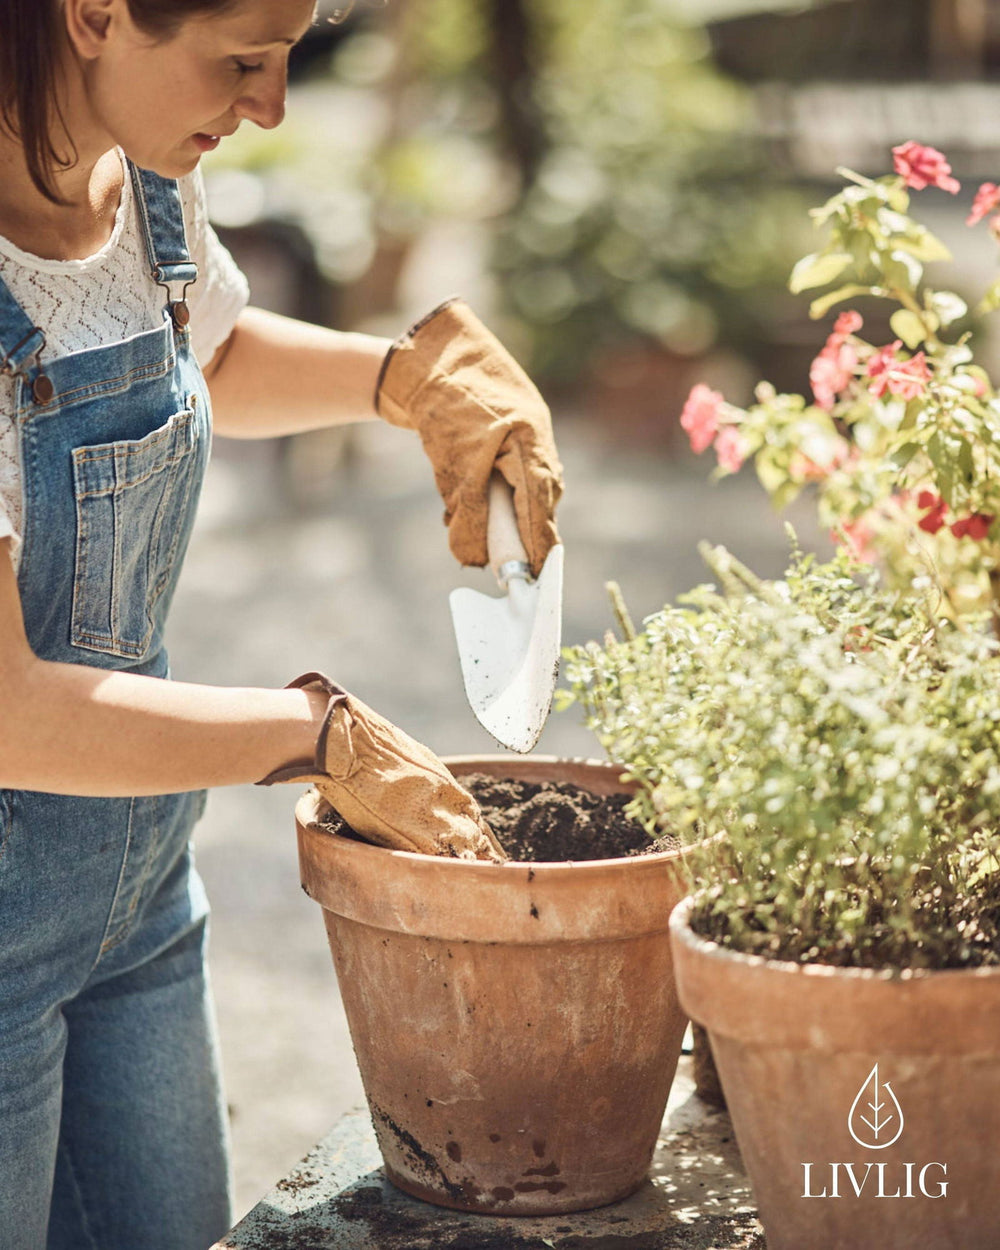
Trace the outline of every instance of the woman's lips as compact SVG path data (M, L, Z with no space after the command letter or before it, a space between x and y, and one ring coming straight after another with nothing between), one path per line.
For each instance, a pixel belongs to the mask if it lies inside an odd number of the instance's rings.
M212 135L201 133L197 133L192 136L194 144L203 152L208 152L213 150L217 147L221 140L221 135Z

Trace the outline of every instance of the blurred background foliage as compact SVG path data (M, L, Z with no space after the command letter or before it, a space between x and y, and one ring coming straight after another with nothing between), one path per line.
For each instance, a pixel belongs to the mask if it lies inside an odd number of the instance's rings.
M701 355L719 340L749 348L791 261L788 221L798 219L798 198L769 179L763 153L750 132L748 93L713 68L704 31L679 23L664 0L613 0L569 6L554 0L496 0L487 6L468 0L439 0L411 7L411 35L405 42L415 78L441 87L420 128L427 143L444 142L440 105L450 96L452 116L479 122L478 135L489 147L506 193L493 200L493 237L489 255L503 310L515 316L526 332L531 367L545 381L579 381L582 362L641 338L681 356ZM412 200L430 160L401 161L398 148L389 155L387 186L394 197ZM447 197L436 211L449 212Z
M256 302L330 324L396 333L435 300L459 290L490 320L543 386L577 406L631 421L640 435L671 429L691 381L709 380L742 399L759 375L800 390L822 336L784 286L793 262L812 245L806 208L826 197L840 163L878 174L889 168L889 147L910 137L944 146L955 163L995 177L996 141L982 136L982 111L994 97L960 98L960 90L989 79L998 21L988 0L579 0L362 0L345 24L329 24L333 4L323 0L318 24L295 54L287 121L273 133L246 126L206 162L212 214L250 276Z

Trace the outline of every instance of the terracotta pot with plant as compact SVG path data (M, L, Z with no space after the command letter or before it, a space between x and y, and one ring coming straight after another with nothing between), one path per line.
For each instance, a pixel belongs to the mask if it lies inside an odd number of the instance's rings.
M667 827L699 842L687 859L700 890L673 915L674 960L682 1006L707 1029L771 1250L1000 1246L1000 1221L990 1196L1000 1190L1000 1163L993 1145L1000 1130L1000 872L995 832L1000 822L1000 658L991 633L938 617L931 593L890 590L843 552L826 565L797 552L784 581L762 582L720 548L705 551L717 581L647 619L643 629L576 650L567 675L603 745L639 787L633 804L651 832Z
M645 823L725 836L691 863L700 891L675 912L672 925L681 1002L706 1027L772 1250L1000 1246L1000 1222L990 1197L1000 1185L994 1141L1000 1126L1000 774L997 631L1000 401L986 371L974 360L966 301L924 282L924 264L948 259L948 250L909 214L911 190L961 190L941 152L909 142L894 149L895 173L875 181L844 171L849 184L813 216L828 238L792 272L793 291L815 291L813 317L854 299L888 303L893 341L881 345L863 338L861 312L842 312L811 370L812 396L783 395L764 382L746 409L699 385L681 417L696 452L714 446L722 475L749 461L779 508L809 489L841 552L827 565L797 554L783 582L761 582L723 551L707 552L719 589L703 588L634 631L624 617L625 639L580 651L570 678L607 750L636 780ZM1000 187L984 183L970 208L969 226L1000 210ZM1000 307L1000 283L979 304L980 316Z

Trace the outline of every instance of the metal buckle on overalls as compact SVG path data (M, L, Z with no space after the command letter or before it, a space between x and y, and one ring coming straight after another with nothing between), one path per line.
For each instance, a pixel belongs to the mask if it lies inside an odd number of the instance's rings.
M27 380L27 371L22 365L15 368L11 358L16 358L21 349L36 335L40 336L41 344L25 358L25 364L34 361L39 371L31 386L32 394L36 403L44 405L52 399L54 394L54 386L50 378L42 371L41 354L47 345L44 332L39 327L34 327L0 360L0 373L12 376L20 375Z
M163 279L162 270L157 266L152 272L153 280L167 292L168 299L167 306L174 324L178 330L184 330L190 322L190 310L186 300L186 291L192 285L194 280L183 281L180 298L175 300L172 296L171 283Z

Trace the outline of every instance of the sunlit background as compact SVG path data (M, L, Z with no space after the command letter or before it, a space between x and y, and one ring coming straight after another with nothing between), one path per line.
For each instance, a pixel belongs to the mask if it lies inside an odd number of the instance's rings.
M532 373L551 404L568 482L560 518L567 552L564 641L578 643L610 626L604 582L617 579L638 618L703 578L697 542L724 542L764 574L783 569L787 537L751 472L712 485L710 464L691 456L677 418L690 387L701 380L743 403L760 377L801 392L830 326L808 320L808 299L787 293L790 266L815 243L808 211L839 187L838 166L876 177L891 171L891 146L912 139L943 149L964 186L958 198L931 189L916 196L912 211L951 246L955 259L930 277L974 303L997 274L997 243L964 225L976 186L1000 178L1000 5L974 0L369 0L333 26L334 3L322 0L317 25L295 54L286 123L270 134L246 126L203 163L216 228L249 277L255 304L332 326L395 336L443 297L461 292ZM430 471L412 435L375 424L260 444L217 442L202 513L173 620L173 666L178 677L227 684L281 685L305 669L322 668L442 754L496 751L464 702L446 595L455 583L490 589L486 575L459 570L449 556ZM200 834L201 864L215 902L213 965L232 1115L239 1212L246 1210L349 1108L363 1101L317 908L299 892L291 809L298 791L238 789L213 794ZM552 754L599 755L599 747L571 712L552 716L538 750ZM805 500L791 516L805 544L824 546ZM970 322L990 361L999 351L990 327ZM871 329L880 325L878 305L861 305Z

